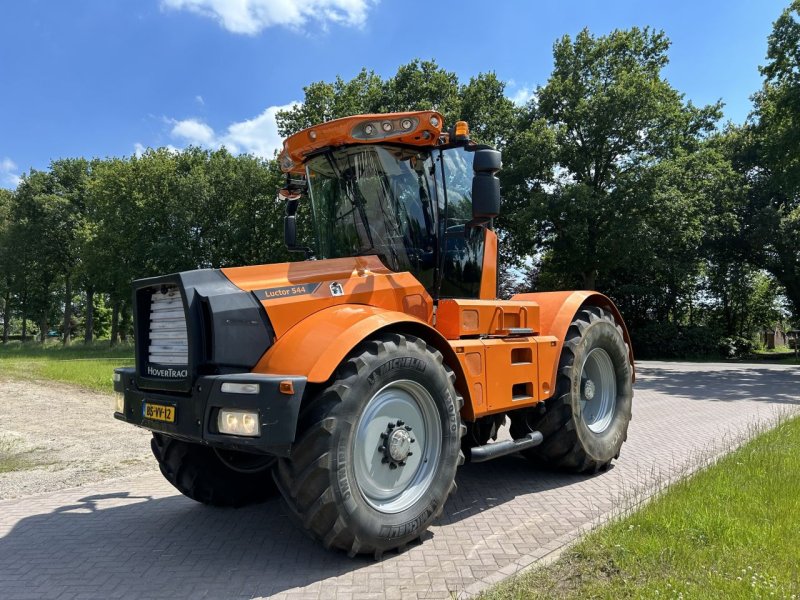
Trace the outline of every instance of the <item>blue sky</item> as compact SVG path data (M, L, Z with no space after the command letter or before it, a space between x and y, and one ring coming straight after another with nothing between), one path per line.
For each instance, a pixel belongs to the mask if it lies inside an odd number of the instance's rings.
M481 1L363 0L0 0L0 186L13 187L23 171L46 168L50 160L62 157L129 155L151 145L182 147L192 143L213 147L224 144L236 151L270 156L279 142L273 121L277 109L303 99L302 87L312 81L354 76L363 65L387 77L413 58L433 59L466 81L472 74L492 70L509 83L508 96L523 100L536 85L545 83L552 67L552 43L559 37L589 27L596 35L636 25L663 29L673 42L665 75L672 84L698 105L723 99L726 118L741 123L750 111L749 96L761 86L757 66L763 63L771 24L790 2L770 0L727 0L656 2L641 0Z

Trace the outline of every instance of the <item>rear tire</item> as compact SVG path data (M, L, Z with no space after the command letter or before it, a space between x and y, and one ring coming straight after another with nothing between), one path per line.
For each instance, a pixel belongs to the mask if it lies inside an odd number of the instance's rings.
M155 432L151 441L151 448L164 477L185 496L205 504L222 507L236 507L263 502L277 495L277 488L272 477L272 469L275 458L233 451L218 451L210 447L178 440Z
M559 363L555 395L534 408L511 412L511 436L516 439L532 431L540 431L544 437L543 444L522 453L531 461L542 466L578 472L595 472L607 468L612 459L619 457L620 449L627 436L632 404L632 367L621 327L609 312L598 307L590 306L580 310L568 330Z
M378 559L385 551L401 548L418 538L441 513L447 498L454 489L456 468L465 460L460 451L460 439L464 432L459 413L463 403L453 386L455 376L443 363L442 355L419 338L409 335L385 333L363 343L338 367L331 383L310 400L301 413L297 438L289 459L279 459L276 478L291 513L307 532L326 547L344 550L350 555L372 554Z

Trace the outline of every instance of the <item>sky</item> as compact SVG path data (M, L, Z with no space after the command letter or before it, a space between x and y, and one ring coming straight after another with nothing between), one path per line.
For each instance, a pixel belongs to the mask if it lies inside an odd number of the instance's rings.
M725 119L743 123L751 107L750 96L762 85L758 68L764 61L770 27L790 0L705 0L659 2L644 0L453 0L447 3L421 0L64 0L0 0L0 186L13 189L23 172L46 168L51 160L73 156L96 157L130 155L158 145L179 148L192 144L271 157L280 143L274 120L275 112L303 99L303 86L315 81L354 77L363 66L387 78L413 58L434 59L465 82L478 73L492 71L508 83L507 96L523 103L537 86L545 84L552 69L552 44L564 34L573 36L586 26L596 35L635 26L663 29L672 42L665 78L697 105L723 100Z

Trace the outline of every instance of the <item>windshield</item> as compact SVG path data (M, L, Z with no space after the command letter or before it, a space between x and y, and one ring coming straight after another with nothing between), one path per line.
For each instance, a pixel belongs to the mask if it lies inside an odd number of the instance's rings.
M410 271L430 290L433 285L436 241L431 179L432 165L429 153L395 147L370 145L339 149L312 158L307 164L307 176L315 222L318 256L322 258L335 258L362 255L376 255L393 271Z

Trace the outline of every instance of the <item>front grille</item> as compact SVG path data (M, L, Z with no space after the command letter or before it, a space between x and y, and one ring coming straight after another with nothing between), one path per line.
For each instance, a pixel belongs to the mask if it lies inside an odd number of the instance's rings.
M179 288L175 284L162 287L151 295L150 308L148 362L151 365L187 366L188 362L188 343L186 319L183 302Z

